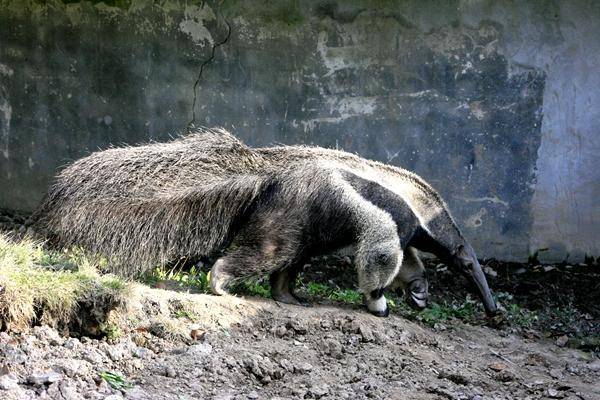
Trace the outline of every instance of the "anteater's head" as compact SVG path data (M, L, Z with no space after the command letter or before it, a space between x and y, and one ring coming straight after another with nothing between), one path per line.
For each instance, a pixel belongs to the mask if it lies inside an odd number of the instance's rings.
M422 229L414 236L411 245L423 251L429 252L435 255L439 258L453 270L457 271L468 279L474 285L478 295L481 299L487 315L492 316L496 314L497 308L481 266L478 261L475 252L472 247L462 236L453 223L446 225L445 229L437 229L434 231L426 231Z

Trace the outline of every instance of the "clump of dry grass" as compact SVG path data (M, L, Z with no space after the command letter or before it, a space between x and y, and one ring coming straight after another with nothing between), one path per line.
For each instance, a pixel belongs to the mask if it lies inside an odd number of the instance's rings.
M96 269L99 265L97 261L87 258L81 251L53 252L45 250L42 244L28 239L14 240L0 233L0 329L16 332L24 331L34 324L46 324L65 331L76 329L82 334L97 333L98 328L111 310L121 305L129 289L127 284L112 275L99 275Z

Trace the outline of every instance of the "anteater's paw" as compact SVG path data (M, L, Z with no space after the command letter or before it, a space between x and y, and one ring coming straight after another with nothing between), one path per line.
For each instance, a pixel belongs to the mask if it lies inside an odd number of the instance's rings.
M221 273L223 272L218 272L210 271L207 277L209 281L211 290L214 295L220 295L222 296L229 295L229 293L226 289L227 284L231 281L231 277L227 274Z
M299 305L305 307L312 307L312 303L307 299L302 297L295 294L293 294L293 296L296 300L298 304Z
M381 317L387 317L389 314L389 310L385 296L381 295L377 298L373 298L368 295L365 299L365 303L367 308L370 313L376 316Z
M382 311L377 310L373 311L374 310L369 310L370 313L378 317L388 317L389 315L389 308L387 307Z
M273 299L278 302L288 304L309 307L311 306L310 302L300 297L294 295L290 293L282 293L280 294L272 294Z

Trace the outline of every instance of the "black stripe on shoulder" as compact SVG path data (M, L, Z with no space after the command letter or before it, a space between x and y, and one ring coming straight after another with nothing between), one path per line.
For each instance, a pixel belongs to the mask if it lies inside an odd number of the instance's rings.
M401 197L374 181L364 178L344 169L341 173L344 179L364 198L376 206L389 213L397 225L402 248L408 243L419 226L419 222L417 217L414 213L411 208Z

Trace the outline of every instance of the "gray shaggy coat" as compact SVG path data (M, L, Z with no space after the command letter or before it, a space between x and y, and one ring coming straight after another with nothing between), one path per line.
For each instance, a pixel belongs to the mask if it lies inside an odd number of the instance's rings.
M293 285L300 266L311 256L350 246L354 249L359 282L369 310L376 315L388 315L383 291L396 278L405 289L413 305L424 307L427 299L427 280L414 248L431 252L470 277L478 289L487 312L493 314L496 308L473 249L464 239L439 195L420 177L402 169L367 160L345 152L313 147L249 148L224 130L205 130L168 142L100 151L75 162L60 173L35 215L36 228L65 246L79 245L94 253L108 257L115 272L125 276L135 276L155 266L187 257L217 257L211 273L211 287L216 294L224 294L231 279L261 273L270 273L273 298L284 302L303 303L293 292Z

